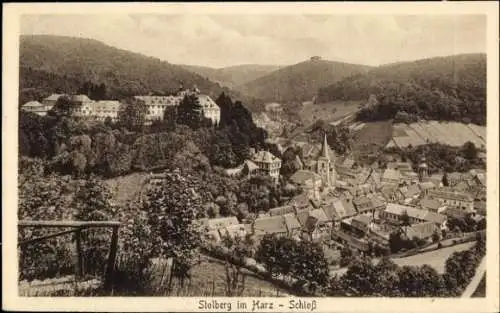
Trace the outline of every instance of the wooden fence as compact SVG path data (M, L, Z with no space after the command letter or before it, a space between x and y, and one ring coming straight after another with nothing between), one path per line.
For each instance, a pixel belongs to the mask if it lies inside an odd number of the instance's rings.
M18 222L18 228L44 228L67 229L65 230L19 242L17 243L20 247L39 242L52 238L62 236L71 233L75 233L76 250L75 263L75 277L80 279L83 275L83 265L82 267L83 258L81 238L82 231L92 228L112 228L112 234L110 246L110 250L107 263L104 281L104 290L110 290L113 283L113 278L118 246L118 230L120 226L120 222L114 221L54 221L32 220L22 220Z

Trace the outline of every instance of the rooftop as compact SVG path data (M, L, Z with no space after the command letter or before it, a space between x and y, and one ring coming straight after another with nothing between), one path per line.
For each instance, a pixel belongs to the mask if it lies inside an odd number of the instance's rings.
M253 155L252 160L253 162L264 163L276 163L281 162L281 160L268 151L262 150Z

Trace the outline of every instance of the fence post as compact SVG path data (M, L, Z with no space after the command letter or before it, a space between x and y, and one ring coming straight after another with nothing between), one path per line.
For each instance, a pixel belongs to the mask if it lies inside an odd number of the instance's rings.
M117 253L118 235L118 226L113 226L113 230L108 261L105 278L104 287L106 290L110 290L112 286L113 280L115 261Z
M76 240L76 253L75 272L75 276L78 280L79 279L83 277L83 257L81 241L81 233L82 229L78 228L75 232Z

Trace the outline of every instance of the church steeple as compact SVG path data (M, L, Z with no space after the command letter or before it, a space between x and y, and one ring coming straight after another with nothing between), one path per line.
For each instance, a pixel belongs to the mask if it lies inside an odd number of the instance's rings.
M330 150L328 145L327 140L326 132L325 131L324 138L321 151L321 157L325 158L329 160L330 160L330 155L329 150Z

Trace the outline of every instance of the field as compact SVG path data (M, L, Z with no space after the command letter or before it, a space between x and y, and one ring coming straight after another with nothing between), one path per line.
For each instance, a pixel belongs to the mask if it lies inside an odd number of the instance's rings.
M475 144L479 148L484 148L486 144L486 131L485 127L479 126L472 124L466 124L455 122L448 122L429 121L409 124L394 124L393 129L392 140L388 143L387 147L396 146L402 148L410 145L415 146L422 145L428 143L439 143L454 146L462 146L465 142L469 141Z
M289 137L292 138L302 133L316 121L321 120L328 124L333 123L345 117L356 113L359 109L360 101L335 101L331 102L316 104L311 103L303 105L298 108L296 114L300 117L300 121L291 121L296 123L300 126L296 128Z
M392 127L390 121L383 121L381 122L374 122L366 123L355 135L355 140L356 144L361 145L370 145L385 146L390 139L392 135Z
M437 270L437 272L441 274L444 273L446 259L454 252L457 252L466 250L473 246L474 246L475 242L469 242L467 243L461 244L436 250L407 257L400 258L396 258L392 259L395 263L401 266L407 265L412 266L419 266L427 264Z
M144 185L145 181L148 176L148 173L134 173L132 174L118 177L106 180L105 182L111 190L113 200L118 204L124 204L130 200L134 199L138 196Z

